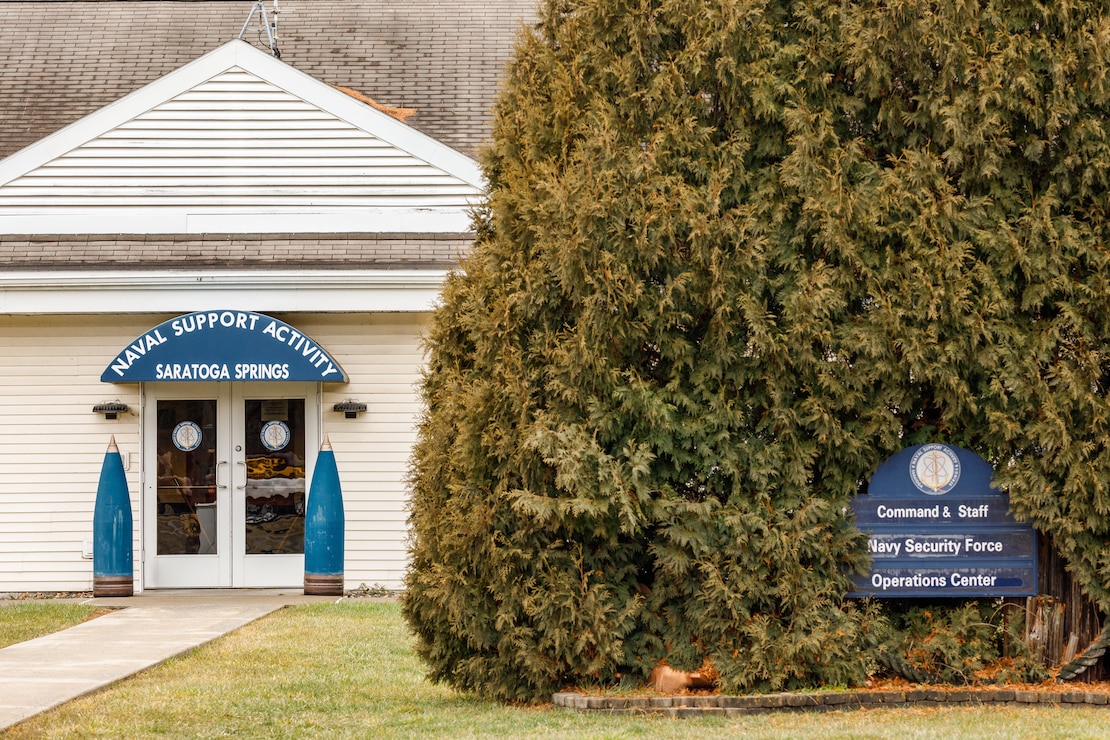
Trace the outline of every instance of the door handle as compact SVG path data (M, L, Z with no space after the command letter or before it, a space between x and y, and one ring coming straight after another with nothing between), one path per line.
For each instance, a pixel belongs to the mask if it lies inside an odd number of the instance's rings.
M236 461L237 466L242 466L243 470L243 484L235 486L236 490L245 490L246 486L247 476L247 467L245 461Z
M216 464L215 476L216 484L217 489L226 489L229 487L226 483L222 485L219 482L219 469L221 465L227 465L227 461L218 461Z

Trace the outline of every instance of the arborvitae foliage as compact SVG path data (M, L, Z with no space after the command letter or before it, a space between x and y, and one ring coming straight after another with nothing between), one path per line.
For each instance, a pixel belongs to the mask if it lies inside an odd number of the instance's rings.
M868 664L869 633L858 609L842 605L846 572L867 557L844 508L880 461L911 443L946 441L975 450L994 463L1018 513L1052 536L1098 604L1110 608L1110 408L1106 403L1110 317L1106 268L1110 27L1103 3L681 0L548 0L537 29L523 36L497 107L494 140L483 162L491 190L474 250L447 285L430 334L424 417L415 456L412 560L403 607L434 678L506 698L540 697L561 686L645 674L661 659L682 670L710 662L728 691L856 682Z
M958 603L920 605L913 602L896 602L889 610L891 617L886 627L890 631L880 647L879 661L890 673L919 683L984 684L1040 682L1050 677L1024 640L1025 607L999 600L992 603L983 600Z

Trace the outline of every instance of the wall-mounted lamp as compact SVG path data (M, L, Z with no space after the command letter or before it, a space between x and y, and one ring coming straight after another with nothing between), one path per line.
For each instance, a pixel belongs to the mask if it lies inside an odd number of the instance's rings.
M106 420L114 420L118 418L118 414L127 412L130 408L125 404L122 403L118 402L108 402L99 404L93 407L93 413L100 413L104 414Z
M346 419L353 419L357 418L359 413L367 411L367 405L353 400L348 400L343 402L335 404L333 408L334 412L342 412Z

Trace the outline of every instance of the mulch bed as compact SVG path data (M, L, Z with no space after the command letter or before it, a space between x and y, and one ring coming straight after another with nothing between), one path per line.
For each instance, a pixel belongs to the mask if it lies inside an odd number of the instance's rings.
M70 591L68 592L22 592L0 593L0 602L9 601L50 600L60 599L75 600L93 598L93 591L80 591L76 592Z

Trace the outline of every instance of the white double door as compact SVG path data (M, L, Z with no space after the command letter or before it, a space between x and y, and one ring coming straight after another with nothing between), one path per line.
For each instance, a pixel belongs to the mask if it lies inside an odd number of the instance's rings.
M318 402L314 383L226 383L148 383L144 389L143 442L143 543L144 587L153 588L302 587L304 564L304 516L307 486L319 446Z

